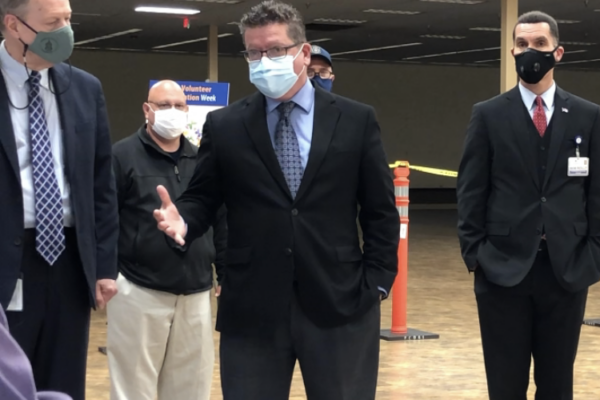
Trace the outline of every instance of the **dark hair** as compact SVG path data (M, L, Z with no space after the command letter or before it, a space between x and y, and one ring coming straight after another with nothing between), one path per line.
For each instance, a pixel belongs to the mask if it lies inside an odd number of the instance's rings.
M306 42L306 37L305 28L302 17L298 10L291 5L273 0L266 0L257 5L252 7L242 18L239 25L242 36L244 35L246 29L266 26L272 24L282 24L287 25L288 35L295 43L299 43Z
M520 16L513 30L513 42L516 37L516 27L521 24L528 24L547 23L549 26L551 35L554 39L557 46L559 43L559 30L557 21L551 16L543 12L539 11L530 11Z
M15 15L23 13L23 9L29 4L29 0L0 0L0 31L4 31L6 28L4 25L4 19L7 14L11 14Z

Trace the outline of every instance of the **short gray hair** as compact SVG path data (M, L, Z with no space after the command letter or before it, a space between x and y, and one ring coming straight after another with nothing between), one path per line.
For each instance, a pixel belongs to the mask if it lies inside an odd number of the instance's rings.
M298 10L291 5L274 0L265 0L250 9L242 18L239 24L241 34L244 36L246 29L251 28L263 27L272 24L282 24L287 25L288 31L288 35L294 42L298 44L306 42L306 35L305 28L302 16Z
M4 19L7 14L12 14L17 15L22 14L22 9L28 6L29 0L0 0L0 31L4 32L6 28L4 25Z

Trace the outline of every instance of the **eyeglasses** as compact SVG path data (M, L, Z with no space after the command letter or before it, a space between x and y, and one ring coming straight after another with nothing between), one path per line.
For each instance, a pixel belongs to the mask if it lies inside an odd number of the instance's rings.
M308 68L307 73L308 78L312 79L313 77L317 75L321 77L323 79L330 79L332 75L332 72L328 70L315 71L311 69L309 69Z
M279 46L273 47L264 51L260 50L247 50L242 52L242 53L248 62L253 61L257 61L261 59L264 53L270 59L275 60L286 56L289 50L299 45L298 43L287 46Z
M176 109L180 111L185 111L186 107L186 104L179 103L175 104L166 103L158 103L150 101L148 101L149 104L153 104L157 106L159 110L165 110L170 109L174 107Z

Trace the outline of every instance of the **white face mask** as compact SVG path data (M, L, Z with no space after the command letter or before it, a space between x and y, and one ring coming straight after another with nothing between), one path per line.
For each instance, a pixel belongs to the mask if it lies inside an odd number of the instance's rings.
M155 111L151 108L150 108L155 115L154 122L152 128L155 133L168 140L175 139L181 136L187 125L187 113L173 108Z
M273 99L277 99L285 95L294 85L300 76L294 73L294 61L302 51L301 48L296 55L288 55L276 60L272 60L265 56L260 60L252 61L249 63L250 75L250 81L256 86L258 90L266 96Z

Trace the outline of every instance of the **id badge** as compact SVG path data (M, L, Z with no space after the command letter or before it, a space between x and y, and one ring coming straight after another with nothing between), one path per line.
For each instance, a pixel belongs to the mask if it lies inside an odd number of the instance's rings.
M14 311L19 312L23 311L23 286L22 279L18 279L16 285L12 298L8 306L7 311Z
M585 177L589 175L589 157L569 157L568 162L568 177Z

